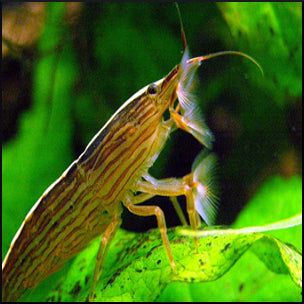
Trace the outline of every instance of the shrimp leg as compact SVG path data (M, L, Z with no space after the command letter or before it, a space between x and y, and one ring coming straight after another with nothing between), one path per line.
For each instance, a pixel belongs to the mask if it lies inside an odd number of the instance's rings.
M94 290L102 272L103 267L111 242L115 235L117 230L119 227L121 223L121 219L119 218L115 218L108 226L105 231L102 237L100 246L97 254L96 261L95 269L92 283L89 297L89 301L92 302L94 299Z

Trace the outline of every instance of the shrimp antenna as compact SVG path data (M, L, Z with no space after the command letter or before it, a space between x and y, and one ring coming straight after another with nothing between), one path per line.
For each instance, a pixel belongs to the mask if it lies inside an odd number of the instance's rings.
M176 1L175 3L178 14L179 19L181 28L181 36L183 44L184 51L186 50L187 44L186 38L183 25L181 14L178 3Z
M187 63L197 62L201 63L203 61L216 57L224 55L236 55L244 57L248 59L256 65L260 71L263 77L264 75L264 73L262 68L260 64L253 58L247 54L242 52L236 51L222 51L214 53L213 53L203 56L196 57L188 60Z
M224 55L235 55L242 56L248 59L256 65L260 71L263 77L265 75L261 66L255 59L248 55L242 52L236 51L219 51L221 52L212 53L207 55L194 58L190 59L187 61L188 63L197 62L201 63L203 61L216 57ZM175 3L178 14L179 19L181 28L181 36L183 44L184 51L185 51L187 46L186 35L185 35L183 23L181 14L178 3L176 1Z

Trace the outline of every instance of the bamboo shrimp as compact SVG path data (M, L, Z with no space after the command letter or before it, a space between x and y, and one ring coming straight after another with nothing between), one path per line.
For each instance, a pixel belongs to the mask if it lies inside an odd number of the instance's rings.
M139 204L156 195L174 197L182 195L186 196L187 208L191 229L196 230L199 224L199 216L210 226L215 220L217 205L216 195L212 193L209 180L215 161L214 155L200 154L194 162L191 172L182 178L170 178L158 180L151 176L148 171L153 165L163 148L171 132L181 129L189 133L208 149L212 148L213 135L204 122L193 94L193 78L197 69L203 61L216 56L230 54L245 56L258 65L251 57L240 52L227 51L194 58L190 58L182 27L182 35L184 43L184 54L180 63L176 66L163 78L144 87L126 101L93 138L84 151L42 195L30 211L14 238L2 266L3 301L17 301L27 289L34 288L43 280L62 267L65 262L85 248L90 241L102 235L100 247L97 256L89 299L94 301L94 289L101 274L107 251L121 222L122 203L130 212L140 216L155 216L172 271L176 267L168 238L165 217L159 206L140 206ZM163 118L167 109L171 116L167 119Z

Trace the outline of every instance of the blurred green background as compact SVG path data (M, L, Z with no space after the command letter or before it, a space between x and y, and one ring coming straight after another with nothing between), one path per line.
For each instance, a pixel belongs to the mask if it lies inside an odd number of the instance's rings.
M3 147L2 241L2 261L12 239L27 213L46 188L57 179L73 160L79 156L91 139L106 122L121 104L142 87L163 77L181 60L183 50L177 11L173 3L139 3L46 4L39 12L39 26L30 29L35 33L43 33L31 44L22 44L3 30L3 42L8 49L7 54L3 53ZM217 223L230 225L244 207L267 180L278 176L293 189L293 180L301 184L302 168L302 3L179 3L188 44L193 57L223 50L236 50L244 52L255 58L263 67L264 77L249 60L235 56L223 56L203 63L198 72L200 81L197 87L198 100L206 121L215 136L214 151L219 158L218 175L221 202ZM189 173L193 160L203 147L189 135L179 130L171 135L164 150L150 172L157 178L173 176L179 177ZM7 15L19 16L9 23L14 33L19 27L23 16L31 26L37 21L36 8L17 6L3 7L3 29ZM124 210L122 228L135 231L144 231L156 226L156 219L137 217ZM159 205L164 210L168 226L179 226L179 221L168 199L157 197L147 203ZM289 196L278 216L276 204L270 197L268 202L266 187L265 209L274 209L274 221L293 215L289 209ZM23 24L22 35L33 36L28 28ZM300 188L296 186L290 194L299 197ZM302 211L298 205L291 210ZM283 185L278 182L277 193ZM185 202L181 197L181 203L184 210ZM264 210L258 210L262 219ZM249 220L248 225L258 224Z

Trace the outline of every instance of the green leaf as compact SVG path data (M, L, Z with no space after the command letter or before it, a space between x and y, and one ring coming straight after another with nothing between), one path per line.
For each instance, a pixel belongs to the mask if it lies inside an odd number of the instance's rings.
M190 284L178 283L170 284L166 289L160 300L165 301L182 300L196 301L301 301L302 297L300 291L288 276L278 275L272 272L267 268L266 263L261 263L256 254L257 250L248 250L236 264L230 269L228 273L216 281L210 282ZM298 213L302 213L302 182L300 177L296 176L288 179L278 176L274 176L266 181L260 188L238 217L234 227L246 227L254 224L263 225L258 232L265 232L264 224L269 231L271 228L271 235L282 240L287 244L291 244L299 249L302 247L302 230L299 226L288 229L280 230L274 230L286 225L282 219ZM256 246L263 249L260 255L264 255L268 250L266 246L268 242L275 243L276 239L270 241L265 234L261 241L262 245L257 245L261 242L256 242L252 248ZM271 249L272 254L277 256L282 260L278 245L272 244ZM277 220L276 226L270 226L266 224ZM292 271L291 274L296 276L297 271ZM292 221L288 222L292 225Z
M276 93L276 102L281 105L287 101L281 93L283 91L291 96L297 97L302 95L302 81L300 75L302 75L302 27L300 25L302 21L302 4L289 2L281 3L267 2L269 3L243 3L237 2L231 3L226 2L217 4L230 29L232 35L242 50L249 50L255 57L263 67L265 74L263 81L264 85L272 95ZM266 42L268 47L264 48Z
M290 274L295 283L301 287L302 287L302 256L292 245L288 245L283 243L276 239L270 236L265 236L261 239L251 248L261 261L263 261L270 270L277 273Z
M199 248L197 253L194 245L193 238L188 236L195 233L181 227L170 229L168 234L176 263L176 272L173 273L170 266L157 229L141 235L120 230L110 249L104 271L95 291L96 296L95 301L156 301L169 283L174 281L185 282L205 282L215 280L224 275L251 246L256 255L272 272L284 274L290 274L297 285L301 286L302 268L302 255L291 246L279 241L275 238L256 231L291 227L290 226L301 224L301 216L284 222L268 225L263 228L259 227L236 229L204 228L196 234L199 238ZM99 244L100 239L96 239L88 248L78 255L63 279L56 283L56 289L41 297L45 301L53 300L68 301L86 301L90 290L91 281L95 263L95 257ZM37 300L34 294L31 300Z
M263 183L260 188L238 217L233 226L235 228L250 226L253 224L258 225L266 225L270 222L277 221L279 222L296 214L302 214L302 179L298 175L288 179L278 176L273 176ZM292 229L273 231L272 235L288 243L291 243L301 250L302 248L302 231L299 226Z

